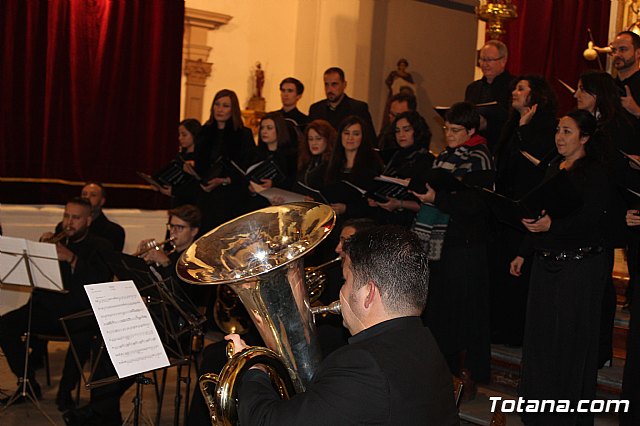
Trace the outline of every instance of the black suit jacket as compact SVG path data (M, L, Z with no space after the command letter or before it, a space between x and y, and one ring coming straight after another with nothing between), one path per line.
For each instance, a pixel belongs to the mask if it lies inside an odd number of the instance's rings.
M294 396L291 400L281 401L273 389L266 374L258 370L250 370L245 374L239 394L239 418L242 425L352 425L356 424L377 425L458 425L459 421L453 395L452 376L429 330L423 326L419 317L404 317L380 323L350 338L349 345L336 350L322 362L306 392Z
M345 94L342 100L335 109L331 109L327 100L321 100L311 105L309 111L309 120L312 121L318 119L322 119L328 121L337 131L341 122L347 117L353 115L361 117L365 122L367 128L362 130L369 133L370 140L373 141L376 135L370 113L366 102L361 101L351 98Z

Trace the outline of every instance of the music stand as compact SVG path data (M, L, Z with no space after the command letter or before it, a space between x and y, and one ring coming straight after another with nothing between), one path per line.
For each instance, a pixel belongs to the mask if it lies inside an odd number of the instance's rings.
M57 292L64 292L55 245L8 237L0 237L0 289L4 286L13 286L30 287L33 293L33 289L39 289ZM30 401L42 415L55 425L55 423L47 413L43 410L38 401L34 396L34 391L28 377L29 353L32 321L33 303L33 295L29 299L28 317L26 333L24 371L22 377L18 378L19 385L2 410L7 409L21 397Z
M188 408L190 378L181 378L181 367L186 364L191 368L191 343L193 336L199 334L199 329L206 319L197 309L172 278L160 279L153 273L143 259L123 254L118 253L103 258L118 280L130 280L134 282L147 307L171 364L163 369L165 373L167 368L177 366L178 370L175 404L175 423L178 424L181 400L181 382L186 383L185 416ZM77 364L86 388L90 389L117 382L121 380L117 375L95 378L96 370L105 355L105 346L103 341L93 357L89 375L85 375L75 348L71 321L95 316L92 309L61 318L63 328L69 339L72 352ZM142 385L152 383L142 374L136 375L136 396L134 400L134 425L138 425L140 415L142 395L141 389ZM157 420L160 417L165 386L166 376L164 376L159 390L156 383L156 396L158 405ZM99 331L96 326L97 335L101 338Z

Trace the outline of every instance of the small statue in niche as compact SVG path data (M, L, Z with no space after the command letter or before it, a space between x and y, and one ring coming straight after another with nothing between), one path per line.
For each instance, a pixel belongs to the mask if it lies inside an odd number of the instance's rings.
M255 74L256 84L256 90L257 96L258 98L262 98L262 91L264 84L265 79L264 78L264 72L261 68L261 63L257 61L256 66Z
M255 90L254 94L250 99L248 105L248 109L256 111L265 111L266 103L265 99L262 96L262 91L264 86L265 80L264 70L262 68L260 62L256 62L256 67L254 72L255 82Z
M398 93L406 91L411 94L415 95L415 84L411 74L406 71L409 65L407 59L402 58L397 61L397 70L392 71L385 80L385 83L389 89L388 98L389 98Z

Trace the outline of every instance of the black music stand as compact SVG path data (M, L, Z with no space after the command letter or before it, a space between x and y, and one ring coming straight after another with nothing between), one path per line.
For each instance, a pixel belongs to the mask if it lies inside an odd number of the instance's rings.
M28 240L6 237L0 237L0 287L7 286L31 287L32 291L37 288L49 291L64 292L56 251L47 247L52 244L33 242ZM56 425L49 415L43 410L38 401L34 396L35 392L27 376L28 372L33 306L33 297L29 297L29 303L28 319L26 333L24 370L23 376L18 379L19 385L4 407L3 411L7 409L21 397L30 401L36 408L51 423Z
M145 302L170 362L169 366L164 368L160 386L157 380L152 380L141 374L135 375L136 391L132 411L126 418L125 422L133 416L133 424L137 426L142 414L142 385L155 384L157 405L156 424L160 419L166 381L166 369L174 366L178 366L175 406L174 424L179 424L181 398L181 383L186 383L185 414L186 419L190 390L191 344L193 337L201 333L199 328L206 320L172 278L162 279L152 272L143 259L119 253L104 259L118 280L130 280L134 282ZM96 370L106 355L104 342L99 342L99 346L93 356L89 375L85 376L83 368L75 349L73 333L70 321L94 317L93 311L89 310L61 318L64 330L69 339L71 349L87 389L115 383L121 380L117 375L96 378ZM183 377L181 372L184 365L188 365L188 376ZM101 339L100 334L96 324L96 335ZM153 372L155 378L157 370Z

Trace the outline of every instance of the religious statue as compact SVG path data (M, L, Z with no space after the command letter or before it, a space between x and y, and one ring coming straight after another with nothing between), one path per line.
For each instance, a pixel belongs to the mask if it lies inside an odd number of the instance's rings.
M261 68L261 63L257 61L256 66L255 74L256 82L256 88L257 96L258 98L262 98L262 91L264 84L264 72Z
M388 98L398 93L406 91L415 96L415 84L410 73L406 71L409 65L407 59L402 58L397 61L397 70L392 71L385 80L385 83L389 90Z
M254 74L255 80L255 87L256 89L253 96L250 99L248 105L248 109L256 111L265 111L266 102L262 95L262 91L264 86L265 80L264 70L262 68L260 62L256 62Z

